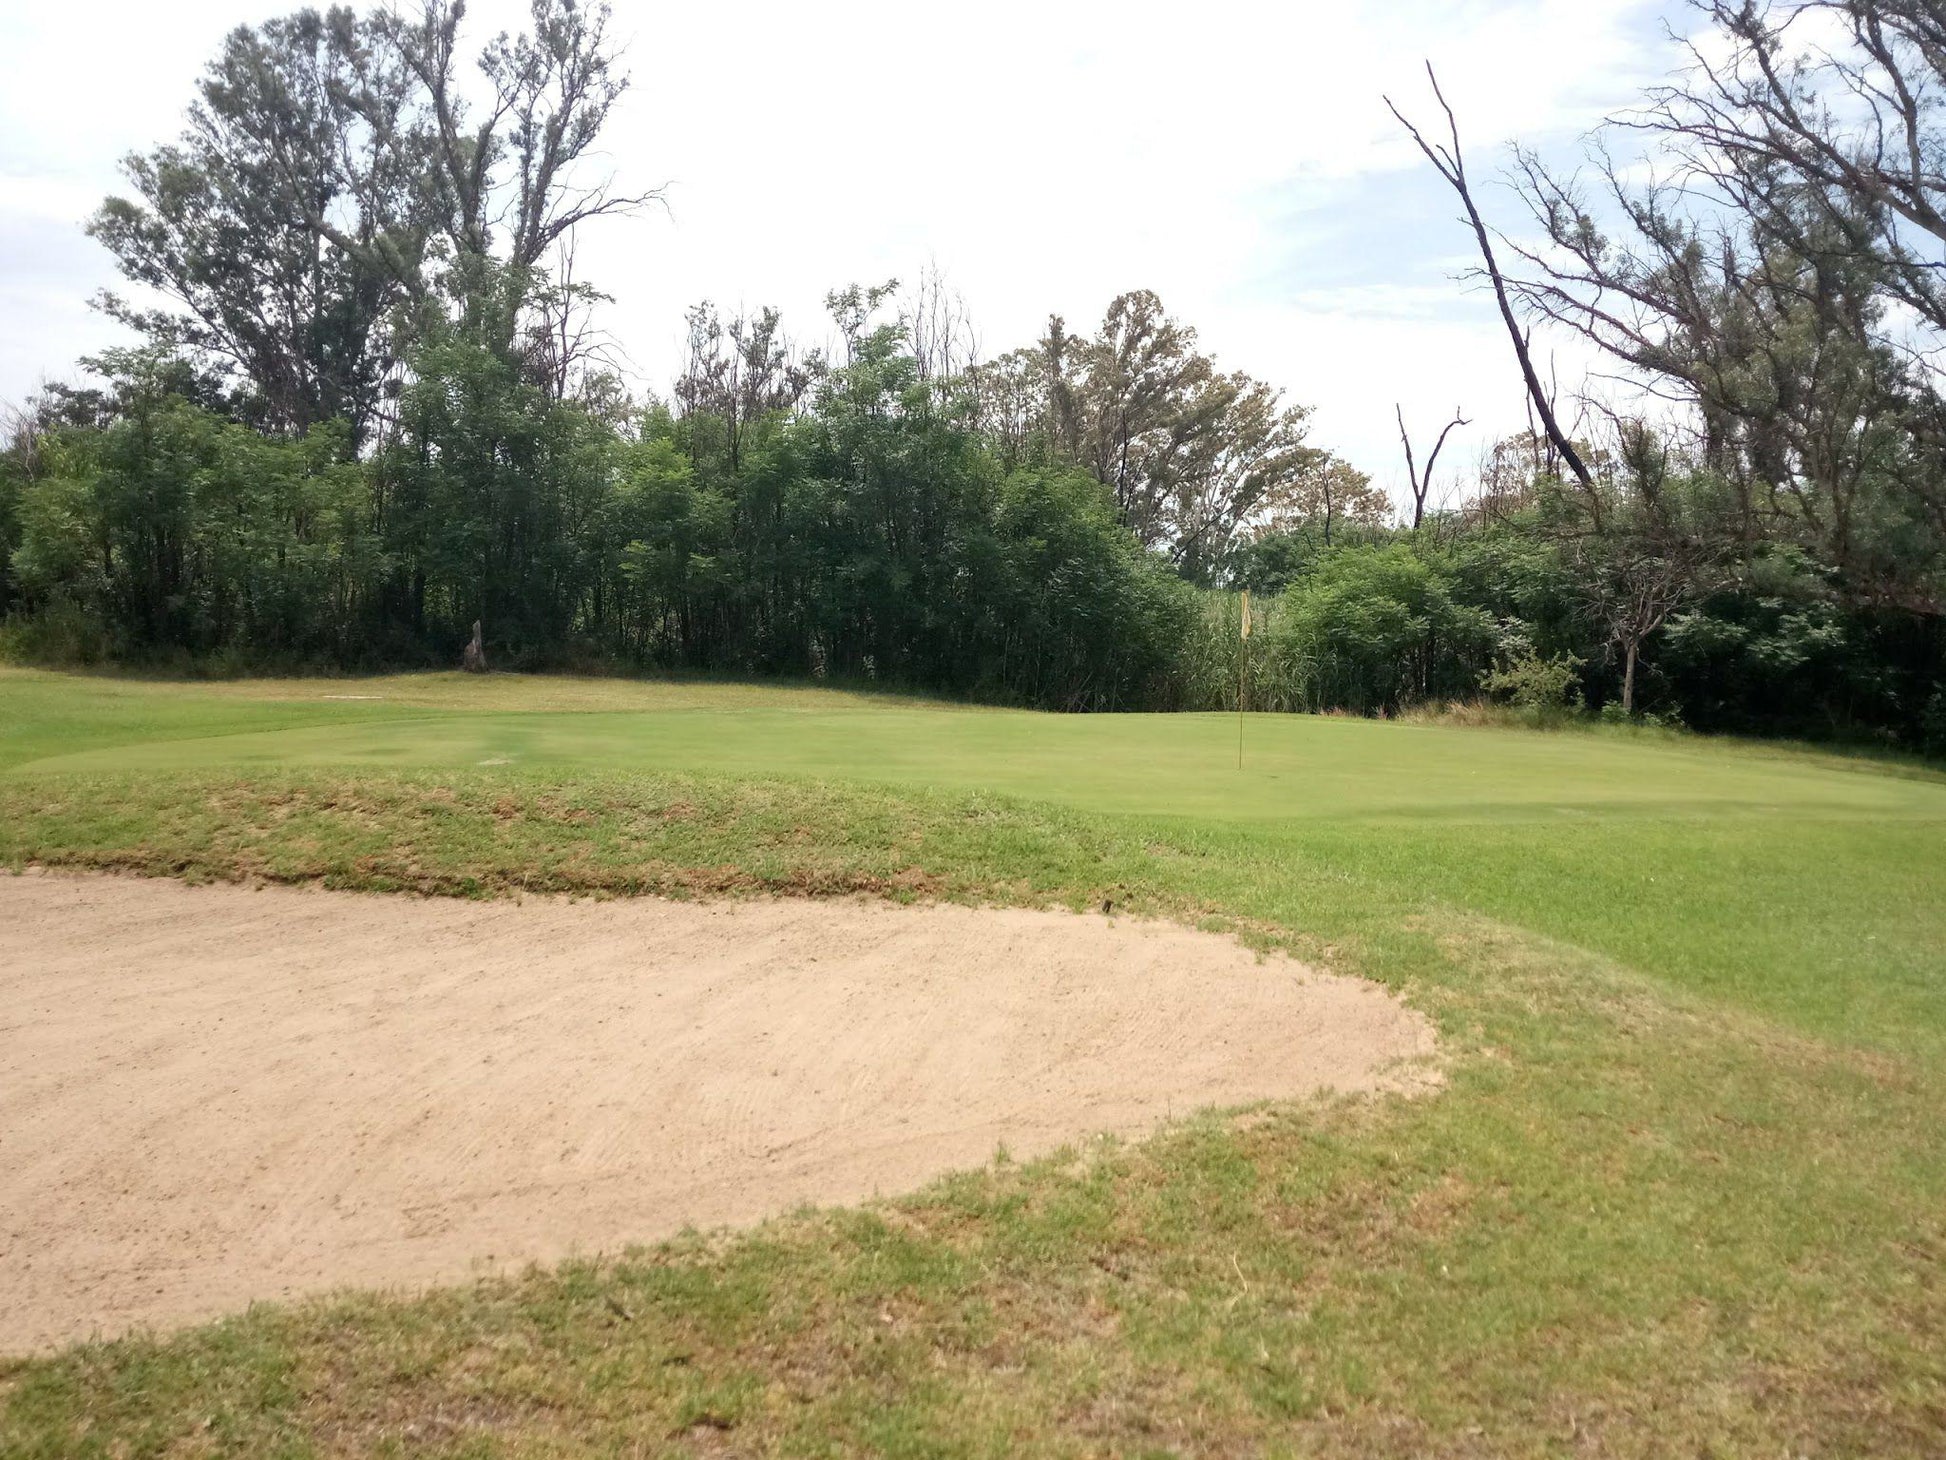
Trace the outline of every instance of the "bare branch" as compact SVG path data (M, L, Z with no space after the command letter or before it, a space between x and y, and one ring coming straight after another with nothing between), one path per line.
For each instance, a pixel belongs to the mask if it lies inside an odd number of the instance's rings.
M1465 170L1456 119L1441 90L1430 62L1425 66L1433 93L1446 117L1450 145L1432 145L1386 96L1383 100L1426 157L1462 201L1521 370L1529 398L1554 450L1565 461L1586 490L1593 491L1593 480L1579 453L1560 427L1554 411L1533 364L1529 347L1510 302L1508 288L1494 253L1489 233L1476 205Z

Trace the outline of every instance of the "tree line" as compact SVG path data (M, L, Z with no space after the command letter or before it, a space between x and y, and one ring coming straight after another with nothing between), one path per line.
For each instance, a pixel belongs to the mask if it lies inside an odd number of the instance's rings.
M574 264L581 230L652 202L595 170L602 127L628 86L603 7L535 0L527 30L488 42L471 69L456 0L429 0L419 12L306 11L233 32L200 81L181 137L127 160L128 194L107 200L89 226L142 296L100 299L140 342L90 361L92 383L48 388L14 420L0 459L0 607L11 652L28 656L348 668L453 663L477 619L494 662L838 676L1064 709L1217 708L1234 702L1241 650L1231 590L1250 587L1265 618L1250 674L1258 706L1394 714L1420 703L1495 694L1544 715L1581 707L1723 729L1857 735L1946 750L1946 412L1931 363L1946 320L1932 249L1946 239L1939 114L1946 36L1925 4L1704 3L1714 40L1605 134L1649 138L1660 175L1597 151L1568 177L1517 148L1512 173L1532 217L1504 234L1483 221L1453 115L1415 137L1461 201L1526 384L1534 429L1501 443L1451 498L1433 499L1443 430L1422 463L1400 415L1412 504L1402 513L1354 467L1311 440L1307 409L1215 360L1151 292L1121 294L1087 332L1053 317L1039 341L980 359L961 307L937 279L833 291L824 346L800 345L775 311L691 310L684 367L662 397L633 399L608 360L598 288ZM1575 331L1615 362L1630 390L1558 397L1533 360L1535 325ZM1844 44L1797 45L1800 28L1822 17Z

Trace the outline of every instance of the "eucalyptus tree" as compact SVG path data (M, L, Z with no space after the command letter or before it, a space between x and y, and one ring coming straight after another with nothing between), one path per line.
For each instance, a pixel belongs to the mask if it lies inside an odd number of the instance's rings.
M470 88L460 66L463 0L428 0L416 14L308 10L233 31L200 81L181 139L124 161L133 196L108 198L90 225L128 279L166 298L164 309L109 295L104 307L157 342L219 360L246 382L266 425L293 432L337 416L350 421L356 446L377 424L412 346L440 316L453 316L498 354L522 365L536 384L566 390L559 312L592 299L586 284L548 274L583 222L641 207L654 193L625 194L586 167L598 135L628 85L608 33L609 9L561 0L533 0L530 30L486 45Z
M341 416L361 438L373 424L401 351L389 324L392 311L421 286L431 220L420 182L421 164L410 124L412 80L347 9L308 11L232 32L202 78L181 139L124 161L133 197L109 197L89 225L130 281L158 292L169 306L154 309L113 293L102 298L104 309L157 343L219 362L245 383L265 424L290 432Z
M361 27L380 72L410 77L407 110L387 140L409 157L446 265L446 291L465 306L476 278L504 274L514 307L491 315L495 347L509 352L527 292L579 226L597 217L634 212L661 195L658 189L631 194L616 188L612 174L585 175L583 166L629 81L607 29L613 16L608 4L582 5L573 0L531 0L531 29L489 41L479 60L480 95L470 94L460 65L464 0L426 0L416 15L378 9Z
M1113 299L1095 336L1077 337L1055 316L1037 346L1008 353L967 372L970 410L1008 465L1030 462L1081 467L1110 489L1120 519L1145 547L1157 550L1190 581L1210 582L1239 536L1301 495L1326 454L1307 443L1309 408L1285 404L1280 391L1241 372L1224 372L1198 347L1195 329L1169 315L1155 293L1139 290Z

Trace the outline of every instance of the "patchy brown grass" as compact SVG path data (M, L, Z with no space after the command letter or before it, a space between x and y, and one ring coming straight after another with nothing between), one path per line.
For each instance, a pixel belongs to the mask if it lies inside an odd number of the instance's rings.
M1198 1117L1141 1146L1097 1143L1040 1163L993 1165L865 1210L810 1213L473 1287L259 1309L217 1325L0 1366L0 1454L48 1455L1131 1454L1378 1456L1928 1455L1946 1451L1946 1153L1938 1134L1946 1083L1936 1044L1907 1028L1853 1039L1717 996L1355 870L1311 844L1214 834L1180 824L1077 816L990 799L668 777L301 776L0 785L0 861L460 894L787 893L1060 903L1204 918L1398 986L1436 1019L1453 1058L1438 1099L1338 1101Z

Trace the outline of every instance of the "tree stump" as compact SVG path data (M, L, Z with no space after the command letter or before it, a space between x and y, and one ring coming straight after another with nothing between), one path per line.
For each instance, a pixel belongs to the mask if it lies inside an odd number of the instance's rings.
M481 622L476 620L472 627L472 638L463 652L462 667L465 671L475 673L486 673L488 668L483 643Z

